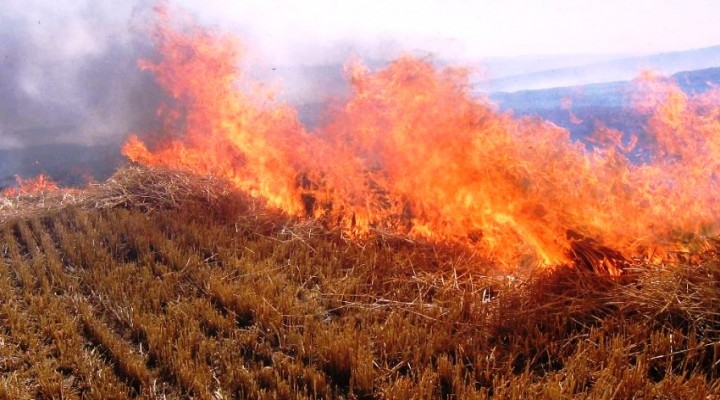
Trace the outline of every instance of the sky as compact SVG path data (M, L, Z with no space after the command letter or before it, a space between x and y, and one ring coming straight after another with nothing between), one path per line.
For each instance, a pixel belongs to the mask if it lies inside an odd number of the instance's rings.
M345 41L393 41L405 48L424 47L428 50L440 52L447 57L474 58L553 54L637 54L705 47L720 43L720 25L716 22L720 11L720 1L714 0L487 0L483 1L447 0L436 1L418 0L346 1L334 0L270 1L178 0L179 4L196 11L207 21L219 21L242 28L269 53L274 48L279 57L307 47L322 47Z
M268 64L278 65L342 63L352 54L364 59L386 59L405 53L429 56L471 66L485 58L569 54L640 54L697 48L720 44L720 0L543 0L428 1L418 0L348 1L334 0L168 0L169 5L187 10L203 24L237 32L257 58ZM112 138L118 139L147 125L153 116L158 93L151 76L138 70L137 59L146 57L152 50L148 39L138 27L148 20L154 0L1 0L0 13L0 147L9 147L49 140L99 142ZM298 82L285 82L284 87L306 88L298 75Z

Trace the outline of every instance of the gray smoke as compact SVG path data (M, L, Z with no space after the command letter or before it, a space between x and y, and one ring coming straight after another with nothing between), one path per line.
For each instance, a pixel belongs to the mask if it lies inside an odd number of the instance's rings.
M101 144L120 141L127 134L152 121L154 109L160 95L151 76L137 69L137 59L149 51L149 46L141 35L134 33L131 25L132 15L146 8L139 2L118 2L110 0L84 0L49 2L42 0L4 0L0 17L0 121L0 148L13 148L55 143Z

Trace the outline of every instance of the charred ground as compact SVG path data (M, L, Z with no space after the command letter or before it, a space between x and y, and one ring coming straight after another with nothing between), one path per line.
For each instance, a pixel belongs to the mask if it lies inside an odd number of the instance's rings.
M637 264L619 279L571 268L501 275L468 250L413 242L380 234L362 241L347 241L339 232L325 230L310 222L291 220L218 182L169 172L132 169L119 172L106 183L65 198L62 205L54 193L5 200L0 233L0 397L11 399L34 398L545 398L710 398L720 392L720 269L716 250L681 255L681 261L660 265Z

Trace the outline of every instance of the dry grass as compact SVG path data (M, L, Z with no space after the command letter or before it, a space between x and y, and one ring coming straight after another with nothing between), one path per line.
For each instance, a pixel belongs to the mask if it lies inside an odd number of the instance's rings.
M227 198L233 197L235 206L241 205L246 208L253 200L245 197L233 190L231 184L218 178L197 176L186 172L161 169L151 169L135 165L118 170L113 176L103 183L90 185L83 189L37 190L30 193L17 191L12 194L0 195L0 223L12 218L27 217L73 207L85 209L101 209L118 207L135 208L147 211L181 207L186 207L190 204L206 206L218 211L236 213L240 210L226 210Z
M282 216L229 189L226 183L169 171L153 171L135 167L119 171L109 182L69 194L49 193L32 198L6 198L0 230L0 398L376 398L380 399L433 398L716 398L720 393L720 258L713 250L687 255L686 261L663 265L634 265L619 280L583 269L563 268L510 275L498 275L481 259L461 248L415 243L382 234L359 242L347 242L340 234Z

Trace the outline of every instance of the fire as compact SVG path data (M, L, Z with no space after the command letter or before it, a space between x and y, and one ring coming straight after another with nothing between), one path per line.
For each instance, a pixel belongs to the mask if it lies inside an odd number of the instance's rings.
M247 77L238 66L244 52L237 39L224 33L174 23L165 9L161 9L154 34L160 60L142 62L174 100L160 111L166 129L146 137L160 138L151 147L134 135L125 144L123 153L135 162L222 176L292 215L314 217L355 236L379 229L435 241L460 241L476 248L501 265L556 264L577 261L579 250L593 245L601 263L635 256L663 256L682 247L689 235L717 234L720 203L717 188L720 157L720 119L717 90L690 99L672 82L646 74L638 80L637 109L648 117L647 130L641 137L652 160L633 164L628 157L638 139L607 128L594 134L594 149L571 140L568 131L538 118L516 118L500 111L487 100L469 95L467 71L459 68L436 69L429 62L403 57L374 72L355 60L345 67L353 94L325 125L310 132L299 122L295 110L275 100L272 91Z
M296 160L298 147L305 136L291 107L272 105L272 94L258 85L245 92L238 90L237 86L242 77L237 71L237 60L242 54L239 44L234 38L193 28L188 32L173 31L168 15L160 8L160 21L157 32L157 46L164 59L157 63L142 62L140 66L154 72L158 81L177 101L176 109L164 109L159 112L165 119L167 136L171 138L156 151L151 152L135 137L130 138L123 150L128 157L144 164L190 169L199 173L221 175L233 181L240 188L267 199L273 205L295 214L299 213L301 208L294 182L300 160ZM171 139L181 132L181 138Z
M30 195L35 195L51 191L57 190L58 186L51 178L44 174L40 174L33 178L24 179L18 176L14 177L18 186L4 189L2 193L5 196Z

